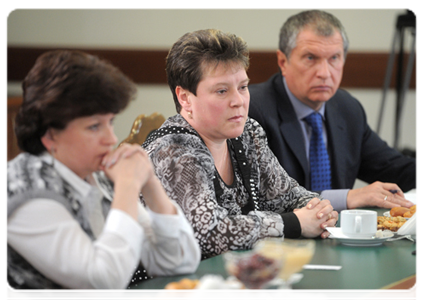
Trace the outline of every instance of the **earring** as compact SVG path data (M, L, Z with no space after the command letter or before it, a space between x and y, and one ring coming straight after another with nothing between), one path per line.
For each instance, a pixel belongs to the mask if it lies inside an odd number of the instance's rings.
M193 119L192 114L192 112L190 111L187 112L189 118L192 119Z

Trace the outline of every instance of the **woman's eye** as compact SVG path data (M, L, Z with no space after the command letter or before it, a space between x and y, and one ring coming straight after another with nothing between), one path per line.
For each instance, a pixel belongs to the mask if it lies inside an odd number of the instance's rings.
M100 124L94 124L90 126L89 125L88 129L91 130L95 131L99 129Z
M218 90L217 93L221 95L225 93L227 91L225 90Z

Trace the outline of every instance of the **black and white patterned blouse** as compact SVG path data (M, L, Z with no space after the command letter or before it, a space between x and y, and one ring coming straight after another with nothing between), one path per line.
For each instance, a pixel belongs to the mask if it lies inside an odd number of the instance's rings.
M223 253L229 250L249 249L258 239L274 236L286 236L288 225L284 224L284 220L292 220L292 218L282 218L282 216L292 214L293 209L303 207L313 198L320 195L306 190L287 174L269 148L264 130L254 119L248 119L243 132L239 138L242 142L242 150L236 149L244 152L249 168L255 201L255 207L245 215L242 211L242 207L246 206L251 197L243 181L243 175L237 162L233 140L228 141L234 173L234 181L232 185L226 185L217 172L212 155L198 134L182 116L178 114L168 119L143 145L149 154L157 175L170 198L180 205L193 229L202 251L203 259ZM217 194L215 187L215 182L219 182L222 192ZM215 175L218 180L214 180Z

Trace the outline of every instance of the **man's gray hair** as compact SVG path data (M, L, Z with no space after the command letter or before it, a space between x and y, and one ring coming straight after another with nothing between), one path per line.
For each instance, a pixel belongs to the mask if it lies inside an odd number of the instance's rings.
M285 22L280 31L279 42L279 48L286 56L289 59L291 52L296 46L297 35L306 27L313 30L318 35L326 37L332 36L336 29L341 35L343 40L344 56L345 58L346 56L349 44L348 38L345 29L339 20L331 14L320 10L311 10L307 11L304 11L298 14L292 16Z

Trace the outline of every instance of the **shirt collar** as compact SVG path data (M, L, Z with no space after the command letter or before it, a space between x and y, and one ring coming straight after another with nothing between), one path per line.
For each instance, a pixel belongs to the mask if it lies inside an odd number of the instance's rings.
M316 111L311 108L296 98L289 89L287 85L286 81L284 77L282 77L283 83L284 85L291 103L297 116L298 120L302 120L309 115L314 112ZM321 107L317 112L322 116L323 120L325 119L324 115L325 111L325 102Z
M62 178L66 179L67 182L84 198L90 193L93 188L97 188L92 185L78 176L66 166L58 160L53 158L48 152L44 152L44 153L40 155L40 159L48 163L49 164L54 166L54 168L59 174Z

